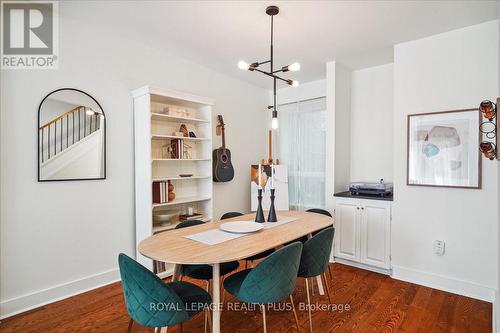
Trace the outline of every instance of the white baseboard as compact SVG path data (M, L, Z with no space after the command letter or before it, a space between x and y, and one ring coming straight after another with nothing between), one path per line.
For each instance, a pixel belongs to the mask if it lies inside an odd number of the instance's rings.
M11 299L0 301L0 320L14 315L23 312L51 303L94 289L120 280L119 271L118 269L113 269L95 275L58 285L42 290Z
M395 265L393 267L393 278L429 287L481 300L490 302L494 302L495 298L495 289L470 282L430 273Z
M391 270L375 267L361 263L355 262L348 260L336 257L335 258L335 262L338 263L347 265L366 270L386 275L391 275Z

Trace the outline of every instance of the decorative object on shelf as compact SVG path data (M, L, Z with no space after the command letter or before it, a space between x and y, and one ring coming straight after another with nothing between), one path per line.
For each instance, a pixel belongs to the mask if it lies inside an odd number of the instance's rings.
M480 141L479 125L481 121L481 115L477 109L458 110L408 115L407 160L407 185L467 188L477 189L481 187L481 162L480 153L475 149Z
M155 210L153 214L153 220L155 224L165 226L165 225L169 225L176 219L179 214L179 212L175 210Z
M226 182L231 181L234 177L234 169L231 160L231 154L230 149L226 148L225 139L225 126L224 121L222 115L217 115L218 123L216 130L216 134L222 136L222 146L217 149L213 150L213 182Z
M186 125L185 124L181 124L179 131L180 132L182 132L184 137L188 137L189 136L189 132Z
M179 220L181 221L198 220L202 219L203 217L203 215L198 213L194 213L194 212L190 214L183 214L179 215Z
M175 136L180 137L184 137L184 133L182 132L173 132L172 135Z
M500 160L500 157L497 150L498 144L498 118L497 109L500 98L498 98L496 104L491 101L487 100L482 101L479 106L479 110L482 115L486 120L481 122L479 129L483 137L482 141L479 146L481 153L487 158L491 160L497 159Z
M278 122L276 104L276 84L278 79L296 88L299 84L298 80L284 79L275 74L281 72L296 71L300 70L300 64L296 62L286 66L282 66L281 69L275 70L274 67L273 36L274 21L273 17L279 13L279 8L276 6L269 6L266 8L266 12L271 18L270 50L270 59L262 62L256 62L249 64L243 61L238 62L238 67L243 70L254 71L259 72L272 78L273 80L273 106L268 106L268 109L272 109L272 121L271 125L273 129L278 129ZM270 68L269 72L264 71L259 69L258 66L269 63L270 64Z
M194 132L190 131L189 133L189 137L194 138L196 138L197 137Z
M84 91L72 88L62 88L53 91L43 98L38 109L38 182L55 181L82 180L97 180L106 178L106 121L104 112L97 100Z
M169 179L167 187L168 193L168 202L170 202L174 200L175 198L175 193L173 192L174 190L174 186Z
M171 116L182 117L186 118L191 116L191 112L189 109L181 107L168 105L170 106L163 107L163 113Z
M170 142L170 148L164 146L162 149L163 158L180 159L190 159L192 158L191 153L192 146L186 144L184 140L182 139L172 139ZM166 155L164 154L167 153ZM170 157L165 157L168 156Z

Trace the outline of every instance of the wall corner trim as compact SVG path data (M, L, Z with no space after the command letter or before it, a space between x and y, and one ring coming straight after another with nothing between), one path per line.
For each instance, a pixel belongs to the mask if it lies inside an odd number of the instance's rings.
M496 289L490 287L476 284L471 282L456 279L449 277L404 267L393 265L393 273L392 278L440 290L465 296L489 302L495 302Z
M88 291L116 282L120 280L120 277L118 267L110 270L62 284L56 285L46 289L41 290L10 299L0 301L0 319L4 319L11 316L51 303Z

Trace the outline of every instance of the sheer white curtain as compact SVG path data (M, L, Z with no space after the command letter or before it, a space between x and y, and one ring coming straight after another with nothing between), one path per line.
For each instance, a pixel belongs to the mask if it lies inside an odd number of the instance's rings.
M289 178L289 191L290 209L299 210L305 210L311 208L325 208L325 173L326 117L326 98L319 98L282 105L278 106L279 127L277 138L278 155L282 164L287 166Z

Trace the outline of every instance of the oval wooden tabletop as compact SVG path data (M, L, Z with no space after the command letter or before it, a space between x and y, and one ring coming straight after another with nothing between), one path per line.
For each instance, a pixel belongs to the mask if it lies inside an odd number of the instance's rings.
M276 215L283 217L293 217L297 220L269 228L234 239L213 245L209 245L186 238L186 236L213 229L218 229L221 223L233 221L253 221L255 213L249 214L234 218L206 223L202 225L168 231L156 234L141 241L138 248L140 253L149 258L160 261L179 264L209 264L220 263L243 259L262 252L326 227L333 225L333 219L322 214L293 211L279 211Z

